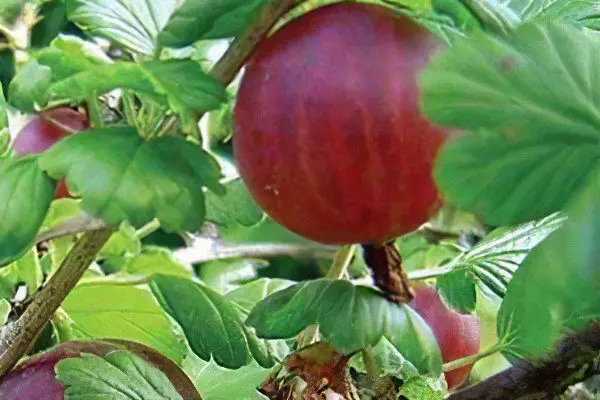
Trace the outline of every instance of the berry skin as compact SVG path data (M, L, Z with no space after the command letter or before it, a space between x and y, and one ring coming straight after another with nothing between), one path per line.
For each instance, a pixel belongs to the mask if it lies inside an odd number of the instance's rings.
M474 315L463 315L447 307L442 301L435 289L425 286L414 286L415 297L409 304L429 325L436 338L441 351L443 362L445 363L479 353L480 344L480 323L478 317ZM449 390L454 390L466 381L472 368L472 365L444 373Z
M378 244L416 229L437 209L439 201L432 176L434 158L445 137L445 132L429 123L420 112L417 76L438 44L431 34L407 19L381 6L356 3L340 3L316 9L294 20L259 45L249 62L239 91L235 111L234 150L241 176L258 204L275 220L289 229L312 240L333 244L368 243Z
M79 132L89 128L89 123L86 117L82 114L65 106L47 111L39 115L37 115L24 126L15 139L13 146L15 153L20 156L28 154L37 154L43 152L49 148L62 138L70 134ZM72 197L64 181L60 181L57 186L56 199Z

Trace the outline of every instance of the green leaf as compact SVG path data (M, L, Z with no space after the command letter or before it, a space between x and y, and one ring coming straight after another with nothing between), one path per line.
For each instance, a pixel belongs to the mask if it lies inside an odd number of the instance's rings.
M80 202L77 200L65 198L53 201L50 207L42 225L42 229L50 229L64 222L81 214Z
M3 0L0 4L0 23L5 23L10 26L14 23L21 13L24 1L22 0Z
M169 357L177 363L181 362L185 354L185 347L180 330L168 319L154 301L151 293L147 290L134 287L105 284L96 285L81 285L71 292L62 305L64 310L73 323L72 329L82 338L111 338L135 341L146 345Z
M1 299L0 302L0 325L2 325L6 324L9 315L12 309L10 302L5 299Z
M191 44L201 39L214 39L234 37L241 33L251 20L256 17L262 6L266 4L267 0L185 0L181 6L174 12L164 29L158 36L158 40L161 46L174 47L183 47Z
M475 279L472 273L467 270L456 270L438 277L436 281L437 289L444 301L452 308L461 313L466 314L471 313L475 310L476 304L476 300Z
M147 61L139 63L123 62L113 63L98 46L75 37L60 35L50 46L34 53L34 59L27 64L26 68L17 75L10 90L11 102L25 111L34 111L34 105L44 106L48 103L55 104L71 103L84 100L91 95L103 94L117 88L127 88L142 92L161 102L168 102L171 108L184 117L218 108L227 98L227 94L223 86L203 71L199 63L189 60L173 60Z
M418 314L405 304L393 304L381 296L372 288L352 285L349 281L335 281L320 279L300 283L271 295L259 303L251 312L246 323L256 329L258 336L267 339L285 339L294 337L309 325L318 324L322 337L343 353L349 354L369 346L375 346L383 336L397 348L400 353L422 373L441 374L441 357L436 341L427 325Z
M50 100L55 101L57 96L53 94L52 85L60 85L61 81L93 68L100 68L106 64L110 64L111 60L94 44L82 40L76 37L60 35L51 45L33 54L34 58L28 62L25 66L15 77L9 87L9 97L11 104L26 112L33 112L38 108L43 108ZM59 99L67 102L73 99Z
M266 369L261 367L255 362L235 370L226 369L217 365L213 360L209 361L205 361L191 353L183 362L182 368L192 380L203 399L208 400L229 400L233 399L250 400L265 400L266 398L256 390L269 376L272 372L272 369Z
M3 134L7 131L9 126L8 122L8 107L5 96L4 95L4 91L2 87L0 85L0 131ZM0 152L4 152L4 149L0 149Z
M594 318L600 317L600 270L597 263L600 258L599 248L596 244L600 238L600 205L597 194L600 189L600 170L596 170L585 190L572 201L565 210L569 218L565 225L532 251L523 264L516 272L509 286L498 315L498 335L506 347L504 351L507 356L528 358L541 354L556 340L562 328L568 325L573 328L579 328Z
M441 277L438 281L438 286L448 286L441 291L451 306L455 302L460 303L461 299L449 299L457 293L450 293L452 286L464 287L463 296L475 296L475 282L483 285L500 297L505 296L506 288L516 270L533 248L562 226L566 220L566 216L561 213L556 213L540 220L526 223L515 227L498 228L489 234L473 248L458 256L444 267L450 268L452 277L448 278ZM461 309L460 304L455 304L459 310Z
M133 400L144 399L184 400L167 377L158 369L144 360L126 351L119 350L102 357L84 353L80 358L70 358L59 361L55 367L57 379L63 383L66 387L64 396L65 400L80 400L84 398L91 400L122 399L129 399Z
M438 379L426 376L418 376L407 380L402 386L400 390L400 394L409 400L442 400L445 398L447 391L447 387L444 379Z
M103 94L116 88L128 88L152 95L160 99L164 98L170 105L173 110L184 115L190 111L199 113L218 108L227 98L225 90L221 85L202 70L201 66L197 62L188 60L162 60L137 63L123 62L96 66L85 70L52 84L49 90L50 99L61 102L81 100L93 93Z
M442 125L474 129L488 128L501 133L508 139L513 140L526 137L559 137L572 142L584 142L596 140L600 134L596 122L600 114L600 101L593 95L595 87L594 69L600 60L599 43L593 34L562 23L550 23L546 25L527 23L510 35L501 38L483 33L476 34L452 47L434 60L421 76L422 95L424 110L432 121Z
M97 255L103 262L103 270L109 273L114 273L122 270L136 257L140 255L142 247L141 240L137 237L135 228L125 221L119 225L119 230L113 234Z
M145 246L140 255L132 259L126 266L122 273L139 276L148 277L157 273L180 276L182 277L191 278L192 274L191 266L184 265L175 259L171 251L165 248L150 246Z
M455 0L431 0L430 8L414 7L415 2L408 2L391 0L411 9L403 9L402 12L406 14L418 23L424 26L441 39L450 44L465 37L465 34L475 30L481 29L480 23L474 16L469 8L465 6L464 2Z
M502 299L497 296L486 287L479 283L476 288L477 292L477 305L476 314L479 320L480 328L480 349L488 349L498 344L499 340L497 333L497 315ZM506 359L501 352L497 352L476 362L470 374L470 382L475 383L483 380L510 367L510 363Z
M37 157L30 156L22 158L3 161L0 166L0 267L20 258L33 244L37 233L41 226L55 193L56 183L40 170Z
M67 4L67 14L69 19L83 29L89 31L91 35L103 37L132 51L140 54L151 55L155 53L155 44L157 35L164 27L179 1L173 0L151 0L147 1L127 0L69 0Z
M376 366L381 375L395 377L404 381L408 379L419 375L417 369L409 362L408 362L392 343L383 336L376 346L371 348L371 352ZM351 366L361 372L368 373L364 362L363 352L358 352L351 360Z
M533 219L560 210L595 164L598 154L596 143L600 135L596 122L600 116L600 101L595 97L594 66L600 63L600 45L593 34L565 24L553 23L546 25L527 23L510 35L501 38L480 33L462 41L433 61L421 76L424 110L433 121L439 124L476 130L489 129L495 133L468 136L450 145L441 156L436 173L438 185L458 207L475 211L492 225L511 224Z
M74 36L60 35L52 41L50 46L42 49L34 54L35 58L40 64L51 68L52 72L52 82L55 83L82 72L99 67L110 65L114 62L103 52L103 50L97 45Z
M242 282L251 280L257 278L257 269L267 266L268 262L263 260L253 259L229 259L227 260L217 260L204 263L199 267L199 278L211 288L222 294L227 293L238 288Z
M574 24L592 29L598 30L599 26L599 15L600 7L596 1L592 0L509 0L501 2L471 2L472 5L478 6L478 12L476 14L483 19L495 24L493 20L502 19L510 23L508 27L515 26L523 22L534 19L539 20L564 20Z
M82 196L82 208L91 215L101 216L108 224L116 224L127 220L135 226L141 226L150 222L156 217L160 220L162 228L169 232L177 232L200 229L204 221L204 187L219 192L221 187L218 181L220 176L216 164L200 147L180 138L172 137L162 137L148 141L138 136L135 129L130 127L109 127L101 129L93 129L80 134L66 137L40 157L40 166L56 179L65 178L71 191Z
M212 358L221 366L232 369L236 369L250 363L253 357L262 367L270 367L274 365L266 347L257 339L243 323L241 311L234 304L218 293L204 285L181 277L162 275L155 275L150 282L150 288L161 306L182 328L194 353L207 362Z
M208 194L206 199L207 215L208 220L220 226L229 227L239 224L248 227L255 225L262 221L264 214L262 210L256 203L243 183L241 179L236 179L224 184L226 191L224 195L220 196L213 194Z
M46 0L41 5L38 12L38 20L31 30L31 46L37 48L48 46L54 38L67 28L68 24L66 17L66 0Z
M243 309L249 312L262 300L274 293L292 286L296 282L282 279L261 278L245 285L227 294L226 298L240 306Z
M181 114L187 109L202 112L218 108L228 97L223 86L203 71L198 62L185 60L162 60L160 61L149 61L141 64L142 69L147 73L154 84L156 93L165 95L173 110Z
M10 145L12 140L9 129L8 116L8 106L6 100L4 96L4 91L1 84L0 87L0 162L5 159L9 158L11 155L11 147ZM0 65L0 71L2 68L1 63Z
M600 151L594 142L558 134L552 138L510 139L499 136L481 136L471 134L447 145L440 156L435 174L438 185L447 195L450 201L462 208L470 210L476 213L491 225L510 225L544 217L561 209L571 196L579 190L587 175L597 162Z
M27 294L31 295L36 292L44 280L44 275L41 268L37 252L34 248L30 248L21 258L4 268L0 269L0 279L3 285L3 289L11 293L8 297L10 297L18 285L24 285L27 289Z
M0 51L0 87L6 92L8 92L9 84L13 78L15 74L15 59L13 51L10 49L4 49Z
M540 18L551 20L552 19L562 19L579 26L585 27L596 31L600 30L600 4L594 0L555 0L538 14Z
M34 112L37 106L42 106L46 104L46 94L51 82L52 73L49 67L39 64L37 60L31 59L19 72L10 83L8 92L10 103L20 110L27 112Z

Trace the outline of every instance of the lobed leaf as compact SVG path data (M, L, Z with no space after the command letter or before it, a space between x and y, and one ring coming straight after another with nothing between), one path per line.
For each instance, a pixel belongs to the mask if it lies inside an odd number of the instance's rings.
M269 1L263 0L185 0L171 16L168 22L158 37L159 45L173 47L184 47L202 39L214 39L236 37Z
M240 178L225 183L225 195L219 196L211 193L207 194L207 220L208 220L220 226L231 227L237 224L248 227L255 225L262 221L265 215L261 208L256 203Z
M84 354L78 358L70 358L59 361L55 367L57 379L61 381L66 387L64 396L65 400L79 400L84 398L91 400L121 399L126 400L151 399L178 400L184 400L164 373L146 361L126 351L119 350L102 357L90 354Z
M499 228L490 233L481 241L468 251L457 256L446 267L452 271L438 278L437 283L438 289L444 300L452 307L461 312L471 312L475 310L476 298L475 285L482 285L501 298L505 295L507 286L511 280L515 272L532 249L558 229L566 222L566 216L561 213L556 213L540 220L527 223L514 227Z
M140 227L158 217L164 230L174 232L199 229L204 221L204 186L220 193L221 187L218 181L220 175L215 161L198 146L181 138L163 137L146 141L137 134L135 128L114 126L100 129L94 129L64 138L40 157L40 166L53 177L60 179L65 178L71 191L82 197L82 208L91 215L100 216L109 224L117 224L126 220Z
M346 281L318 280L302 282L273 294L261 301L251 312L246 323L255 329L259 337L270 339L287 339L295 336L309 325L318 324L323 338L343 353L348 354L377 344L383 336L390 341L406 359L410 362L422 373L433 373L438 375L441 371L441 356L435 338L427 325L418 314L405 304L393 304L381 296L372 288L354 285Z

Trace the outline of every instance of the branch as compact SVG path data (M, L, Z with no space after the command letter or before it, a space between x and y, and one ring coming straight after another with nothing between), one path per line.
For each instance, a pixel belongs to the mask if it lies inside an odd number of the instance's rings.
M236 38L231 44L228 49L219 61L215 64L210 72L210 75L225 86L229 85L233 80L241 69L248 58L252 53L256 46L262 39L266 37L277 21L301 1L295 0L272 0L263 8L255 21L247 28L245 32Z
M0 331L0 376L8 372L29 349L38 335L51 318L53 314L86 271L98 252L103 246L112 234L112 229L104 228L104 229L87 233L80 238L57 271L43 287L31 297L24 311L16 320L8 322Z
M550 400L565 392L569 386L585 380L593 375L600 374L600 322L594 322L585 331L563 338L552 353L536 362L520 360L510 368L483 381L473 386L451 394L446 400L500 400L504 399L523 400L527 399Z

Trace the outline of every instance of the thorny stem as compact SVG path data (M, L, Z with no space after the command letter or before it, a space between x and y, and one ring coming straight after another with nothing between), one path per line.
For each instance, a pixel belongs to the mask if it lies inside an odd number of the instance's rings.
M12 368L31 346L36 337L51 318L54 313L85 272L94 259L96 255L112 234L112 229L105 228L98 231L88 232L81 237L67 256L57 271L41 289L32 296L23 313L15 320L9 322L0 329L0 377Z

